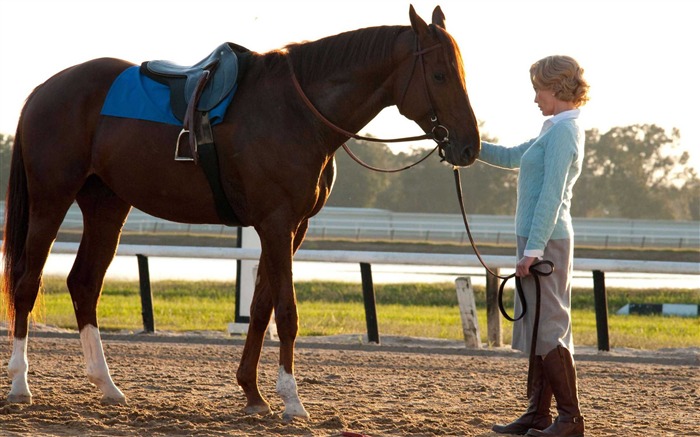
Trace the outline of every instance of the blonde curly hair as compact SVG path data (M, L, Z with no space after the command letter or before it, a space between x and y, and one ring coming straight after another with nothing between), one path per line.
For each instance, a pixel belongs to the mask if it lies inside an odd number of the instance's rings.
M544 58L534 63L530 68L530 75L533 86L537 89L545 89L553 91L556 98L563 101L573 102L576 108L582 106L589 100L588 94L589 86L587 82L583 77L584 69L580 67L577 61L571 57L562 55L552 55Z

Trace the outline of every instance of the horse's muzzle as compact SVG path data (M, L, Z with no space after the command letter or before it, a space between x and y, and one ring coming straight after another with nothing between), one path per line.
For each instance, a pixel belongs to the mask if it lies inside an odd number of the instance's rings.
M455 166L468 166L474 163L474 162L478 157L480 150L480 143L473 144L459 145L450 142L444 147L443 152L446 161Z

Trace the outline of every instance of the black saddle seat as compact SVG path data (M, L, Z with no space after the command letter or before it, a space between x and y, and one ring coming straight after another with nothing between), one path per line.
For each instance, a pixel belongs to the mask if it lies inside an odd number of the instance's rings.
M233 43L224 43L218 47L208 56L199 62L191 66L181 66L165 60L157 60L145 62L140 67L141 72L152 79L170 87L171 107L175 116L182 122L189 103L194 96L199 80L208 70L209 76L196 105L197 111L206 112L217 106L233 89L244 69L241 64L241 60L245 60L249 51L243 47Z

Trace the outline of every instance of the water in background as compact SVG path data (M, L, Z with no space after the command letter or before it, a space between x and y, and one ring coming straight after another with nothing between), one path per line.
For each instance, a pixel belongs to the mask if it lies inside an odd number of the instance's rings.
M149 271L151 281L166 280L189 280L236 281L236 261L228 259L209 259L149 257ZM422 283L453 282L458 276L470 276L473 285L485 285L485 273L483 268L467 268L431 266L373 264L372 269L372 279L375 284L390 283ZM605 273L606 287L637 288L655 288L700 289L700 277L696 275L629 273L609 273ZM293 273L295 281L306 281L317 280L361 283L360 269L359 264L351 263L298 262L294 262ZM136 256L116 256L107 273L107 279L139 280ZM44 272L44 276L66 276L72 265L76 255L69 254L50 254ZM574 272L573 288L578 289L593 288L592 272ZM502 274L509 274L513 271L502 270Z

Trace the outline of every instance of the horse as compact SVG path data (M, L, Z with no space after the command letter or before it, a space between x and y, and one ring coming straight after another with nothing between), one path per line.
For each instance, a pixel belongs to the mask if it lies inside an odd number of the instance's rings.
M334 154L349 137L345 132L358 132L384 108L395 104L402 115L414 121L425 133L433 133L444 160L455 166L471 165L481 151L478 125L468 97L462 58L456 40L445 30L445 17L439 6L435 8L429 25L409 6L410 25L375 26L341 33L310 42L294 43L266 53L251 52L231 106L212 131L217 145L222 190L241 226L253 226L261 240L261 251L247 335L235 379L247 398L243 414L272 414L269 402L259 393L258 368L264 336L273 311L279 335L279 370L275 390L284 403L283 420L310 418L298 394L294 368L294 350L299 324L292 274L293 256L304 240L310 218L324 206L335 180ZM181 129L171 124L102 115L101 108L112 82L133 63L113 58L99 58L64 69L34 89L21 111L12 156L3 245L4 263L3 291L12 347L8 368L11 384L8 403L31 403L27 353L28 321L41 286L43 267L67 210L76 201L82 211L84 227L76 258L66 282L73 303L88 380L101 391L103 404L123 404L127 397L113 382L104 354L96 310L107 269L116 252L123 226L132 207L164 219L183 223L222 224L214 196L200 165L173 160L171 148Z

